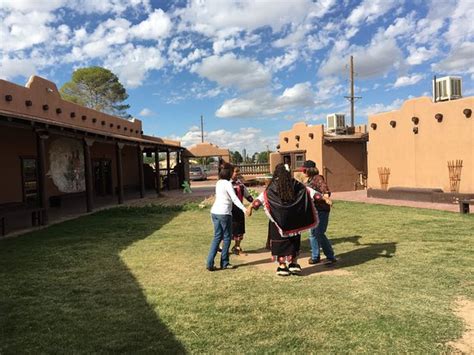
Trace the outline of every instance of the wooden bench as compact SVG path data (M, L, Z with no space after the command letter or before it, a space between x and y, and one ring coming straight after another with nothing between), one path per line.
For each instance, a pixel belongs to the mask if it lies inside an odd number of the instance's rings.
M462 200L460 199L459 201L460 213L467 214L471 213L470 212L470 205L473 205L474 203L474 199L466 199Z
M11 203L0 205L0 235L3 236L7 233L7 221L9 217L13 217L18 215L27 214L31 214L31 220L32 226L44 225L44 208L36 206L32 206L22 203Z

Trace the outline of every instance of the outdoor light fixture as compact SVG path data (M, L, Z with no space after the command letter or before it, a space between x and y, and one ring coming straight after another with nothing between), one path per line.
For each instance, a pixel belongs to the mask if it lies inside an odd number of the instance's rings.
M56 108L56 113L58 114L62 113L62 109L60 108Z
M26 100L25 103L26 106L28 107L32 106L32 101L30 100Z
M74 118L76 116L75 112L71 112L70 115L71 118Z
M397 127L396 126L396 121L392 120L391 122L390 120L390 124L392 127L393 128Z
M370 125L373 130L376 130L377 128L377 124L375 123L373 123Z
M49 110L49 106L46 104L45 103L42 107L44 111L45 111Z
M435 116L435 118L438 122L442 122L443 118L443 115L441 113L437 113Z
M413 132L414 134L418 134L418 127L413 127Z
M5 100L8 102L12 101L13 99L12 95L5 95Z
M412 122L416 125L418 125L419 121L419 118L417 117L412 117Z
M463 114L464 114L466 118L470 118L472 114L472 110L471 109L467 109L467 108L463 110Z

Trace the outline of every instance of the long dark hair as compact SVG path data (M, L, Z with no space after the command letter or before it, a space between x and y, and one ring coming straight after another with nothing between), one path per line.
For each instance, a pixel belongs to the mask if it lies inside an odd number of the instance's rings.
M279 163L275 168L270 186L272 185L276 187L277 192L280 198L284 202L291 202L295 200L295 195L293 183L292 178L290 172L286 168L284 163Z
M229 163L223 163L219 172L218 173L218 177L219 179L230 180L232 176L234 167Z

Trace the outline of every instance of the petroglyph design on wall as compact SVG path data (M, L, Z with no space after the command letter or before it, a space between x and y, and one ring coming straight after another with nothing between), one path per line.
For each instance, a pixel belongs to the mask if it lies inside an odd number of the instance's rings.
M60 138L52 141L49 152L50 169L48 174L52 179L58 190L64 193L72 193L85 191L84 162L83 147L81 142L72 139L64 138Z

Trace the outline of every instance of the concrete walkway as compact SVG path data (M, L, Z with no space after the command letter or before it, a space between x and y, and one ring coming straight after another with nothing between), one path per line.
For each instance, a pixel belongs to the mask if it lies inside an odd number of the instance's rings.
M386 205L395 206L401 206L418 208L422 208L446 211L455 212L459 212L459 208L458 204L447 204L424 202L401 200L386 199L376 198L371 198L367 197L367 190L357 190L359 191L335 192L332 195L333 200L357 202Z

